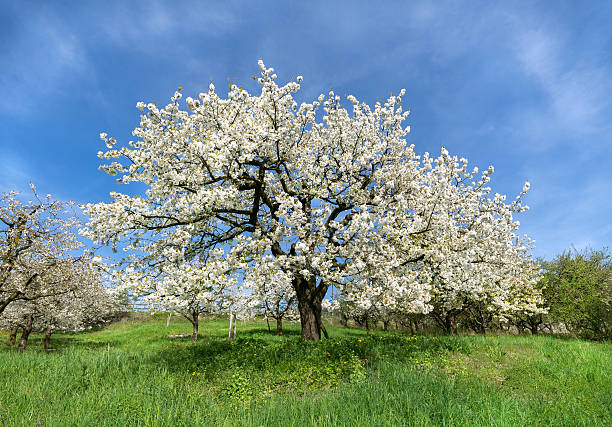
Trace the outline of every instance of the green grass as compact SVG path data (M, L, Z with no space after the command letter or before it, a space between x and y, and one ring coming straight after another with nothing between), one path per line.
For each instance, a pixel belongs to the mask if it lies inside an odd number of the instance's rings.
M238 340L226 342L227 321L212 321L201 324L199 341L166 338L169 333L189 333L189 324L174 320L168 329L163 318L155 318L150 321L119 323L98 331L52 336L52 346L57 350L49 353L40 350L41 337L34 335L27 350L22 354L6 347L7 333L0 333L0 425L283 425L351 426L392 425L494 425L507 426L540 425L612 425L612 345L543 336L415 336L378 332L368 338L362 330L327 327L332 338L318 343L301 342L298 325L288 324L283 338L269 334L264 322L252 322L238 326Z

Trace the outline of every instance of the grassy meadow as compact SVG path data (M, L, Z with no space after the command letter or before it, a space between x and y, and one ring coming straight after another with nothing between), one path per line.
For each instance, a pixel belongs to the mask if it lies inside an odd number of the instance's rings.
M343 426L406 425L428 426L471 425L519 426L612 425L612 344L544 336L415 336L394 332L375 332L369 337L362 330L327 326L331 338L317 343L301 342L298 324L286 323L282 338L269 333L265 322L239 323L236 341L227 342L227 321L215 320L201 323L199 340L168 338L169 334L190 333L190 325L174 317L168 328L162 316L146 320L121 322L96 331L53 335L49 354L41 349L42 336L33 335L24 354L7 347L8 334L0 331L0 425L41 425L60 426L83 425L204 425Z

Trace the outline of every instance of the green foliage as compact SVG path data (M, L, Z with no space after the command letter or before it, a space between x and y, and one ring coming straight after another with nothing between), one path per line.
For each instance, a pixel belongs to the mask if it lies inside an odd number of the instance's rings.
M565 324L570 331L586 338L601 339L612 339L612 258L606 249L599 251L589 249L582 252L575 251L563 253L550 262L543 262L545 272L543 280L544 296L549 307L549 315L552 320Z
M238 340L226 342L227 321L201 322L201 338L195 344L189 339L169 339L167 335L189 331L190 325L183 321L165 327L165 316L155 316L151 321L119 323L101 330L75 334L60 334L51 342L57 351L47 353L38 349L42 336L32 336L32 346L21 354L6 347L7 334L0 332L0 425L229 425L319 425L323 426L418 425L607 425L612 418L612 371L612 349L609 344L548 337L441 336L418 336L375 332L369 337L359 330L327 326L332 338L317 343L300 340L299 325L287 323L283 338L267 333L265 323L253 322L238 326Z

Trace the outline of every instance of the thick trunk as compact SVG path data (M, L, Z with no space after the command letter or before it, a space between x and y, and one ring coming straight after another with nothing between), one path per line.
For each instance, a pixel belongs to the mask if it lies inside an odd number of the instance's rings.
M301 303L299 301L298 305L300 313L301 331L301 336L303 340L319 341L321 337L319 325L317 321L316 314L316 308L307 302Z
M282 322L282 317L279 317L275 320L277 320L277 334L278 336L282 336L283 335Z
M308 279L298 275L293 281L293 285L298 299L298 309L300 313L301 331L301 336L303 340L319 341L321 337L322 322L321 321L322 301L327 289L327 285L323 284L316 286L316 278L312 277Z
M383 329L384 331L388 331L389 321L390 320L384 320L383 323Z
M49 350L50 339L51 337L52 332L50 328L46 328L44 332L45 332L45 336L43 342L43 346L45 350Z
M18 327L14 327L16 328L11 329L10 336L9 334L9 339L8 343L11 347L15 345L17 333L18 333Z
M369 320L367 315L366 314L365 321L366 332L368 336L370 335Z
M23 328L23 330L18 347L18 350L22 351L26 348L29 336L32 331L33 317L32 315L29 315L26 324Z
M457 329L456 325L455 314L451 313L447 313L444 320L444 324L445 332L448 334L456 335L457 333Z

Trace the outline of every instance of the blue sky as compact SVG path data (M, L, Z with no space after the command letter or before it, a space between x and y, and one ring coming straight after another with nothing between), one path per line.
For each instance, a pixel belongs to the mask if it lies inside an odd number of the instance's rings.
M281 82L302 74L302 99L311 100L331 87L339 94L351 93L368 104L406 87L405 105L411 109L409 141L420 151L437 152L442 144L481 168L494 164L493 190L514 197L528 178L533 186L526 200L532 209L519 217L522 231L536 240L535 254L549 258L570 246L599 248L612 242L612 2L395 2L391 1L303 2L132 2L1 1L0 15L0 191L26 190L31 179L43 194L81 203L109 200L109 191L121 191L114 179L99 171L100 131L127 142L139 120L136 101L166 103L179 84L191 97L206 88L211 78L220 89L230 77L249 88L254 88L250 77L258 72L257 59L275 68Z

